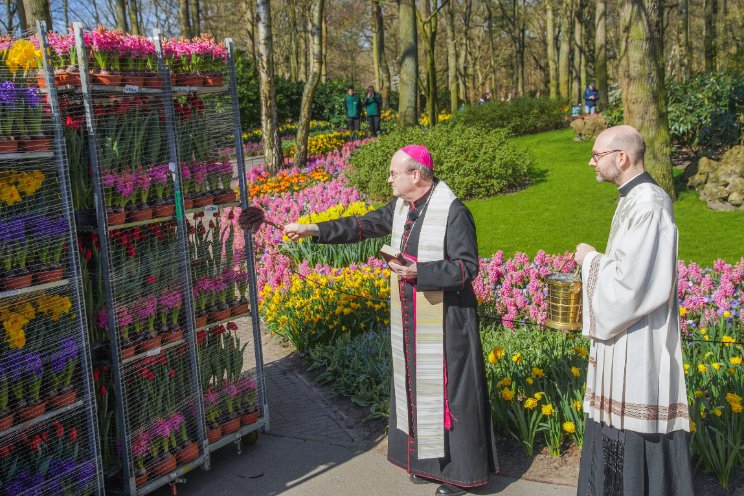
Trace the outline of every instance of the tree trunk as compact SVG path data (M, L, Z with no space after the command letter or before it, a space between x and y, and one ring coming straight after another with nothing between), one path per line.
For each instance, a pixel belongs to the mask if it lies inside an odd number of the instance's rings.
M575 5L573 16L574 35L573 38L573 80L571 96L572 101L580 101L583 88L581 85L581 63L583 46L582 48L582 36L581 9L580 0L576 0L574 5Z
M50 32L53 28L49 0L23 0L23 11L25 18L25 29L35 29L36 25L36 20L45 20L47 27Z
M179 25L180 35L185 38L191 38L192 36L189 9L189 0L179 0Z
M596 87L599 91L599 100L598 105L600 111L607 109L609 104L608 97L608 80L607 69L606 46L606 0L597 0L595 14L595 48L594 77L597 84Z
M289 11L290 33L289 32L290 40L290 52L289 56L290 68L290 79L294 81L299 81L299 54L298 39L297 12L296 14L297 4L296 0L289 0L287 7Z
M372 55L374 71L375 84L381 91L382 89L381 78L382 80L381 71L381 48L379 39L381 26L378 22L377 15L377 8L379 5L379 0L373 0L371 4L370 15L371 13L372 39Z
M571 10L571 0L564 0L563 3L561 18L561 35L559 59L559 87L560 97L571 100L570 81L570 63L571 39L573 28Z
M313 9L312 32L312 58L313 62L310 76L304 87L297 132L295 143L294 166L302 168L306 166L308 149L308 139L309 125L311 117L313 95L320 79L322 62L322 26L324 17L324 0L316 0Z
M63 13L65 28L64 33L68 29L70 25L69 20L69 0L63 0ZM12 23L8 23L8 32L11 33L13 32L12 25ZM9 2L6 2L8 5L9 7Z
M678 9L679 26L678 31L679 62L679 74L681 79L685 81L690 77L692 61L692 47L690 42L689 29L689 0L679 0Z
M448 85L450 96L450 112L453 113L459 109L459 87L457 73L457 59L456 36L454 21L454 9L453 2L450 1L445 8L445 22L448 35L447 51Z
M320 81L324 84L327 80L327 22L325 14L325 10L322 15L322 24L321 41L322 45L321 54L321 66Z
M558 71L556 61L555 38L554 13L553 10L552 0L548 0L546 4L546 28L547 52L546 56L548 61L549 71L549 92L550 98L554 99L558 98Z
M128 27L127 16L126 0L116 0L115 5L116 26L123 34L129 31Z
M438 114L437 103L438 98L437 93L436 66L435 50L436 44L437 20L437 14L431 15L431 7L430 0L422 0L421 4L422 8L421 13L422 23L421 27L424 41L425 51L425 63L427 76L426 83L426 100L427 113L429 117L430 126L436 126Z
M372 5L374 20L374 30L377 41L377 52L379 59L379 87L382 99L382 107L385 109L390 109L391 75L385 52L385 46L384 25L381 5L379 0L373 0Z
M646 143L645 166L656 181L674 200L676 196L672 179L671 149L666 97L664 86L664 69L662 7L661 0L625 0L624 4L622 24L623 28L621 50L620 77L623 99L625 123L634 127L642 134Z
M580 54L581 54L580 61L580 92L588 86L587 75L588 71L587 66L587 50L586 33L585 18L588 8L584 1L585 0L580 0L579 16L577 22L580 27L580 45L581 49Z
M201 11L200 0L191 0L189 10L190 15L191 19L191 30L193 36L198 36L201 32Z
M276 173L282 166L282 151L280 138L278 134L277 113L275 94L273 53L271 19L271 13L269 0L257 0L258 48L258 58L259 86L261 106L261 113L265 166L270 173Z
M27 30L25 8L22 0L17 0L15 2L18 16L19 26L21 32L25 32Z
M716 68L717 51L716 42L716 25L718 13L718 5L717 0L704 0L704 31L703 35L704 53L704 64L705 72L713 72Z
M496 48L495 49L493 14L490 1L486 1L485 4L487 17L486 22L489 51L489 64L490 66L489 75L490 82L489 87L492 92L497 79Z
M399 34L400 54L399 61L400 75L399 98L399 124L403 127L409 127L418 125L417 103L418 61L417 30L415 0L399 0Z
M130 13L129 17L131 28L131 32L135 35L139 35L143 34L139 21L140 11L138 3L139 0L129 0L129 13Z
M247 14L249 18L248 29L248 41L249 45L248 50L254 62L257 58L256 29L256 25L255 2L252 0L246 0L246 8Z
M523 97L526 93L525 55L526 43L526 7L526 0L521 0L521 8L518 9L518 33L518 72L518 94Z

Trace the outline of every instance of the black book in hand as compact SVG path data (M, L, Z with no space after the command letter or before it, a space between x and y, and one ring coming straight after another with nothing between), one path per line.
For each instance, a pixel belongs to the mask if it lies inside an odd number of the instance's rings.
M403 255L403 254L388 245L383 245L380 249L380 254L389 264L392 260L401 265L407 265L408 261Z

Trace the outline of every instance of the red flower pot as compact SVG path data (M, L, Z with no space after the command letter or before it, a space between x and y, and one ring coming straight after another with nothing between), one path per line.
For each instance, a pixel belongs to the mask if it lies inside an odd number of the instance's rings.
M162 338L162 343L165 344L171 343L179 340L183 338L184 331L180 329L175 331L171 331L161 334Z
M177 74L175 82L176 86L202 86L203 82L203 78L201 75L189 74Z
M20 289L28 287L32 285L33 277L33 273L27 273L27 274L3 278L3 284L6 290L11 290Z
M128 85L140 87L144 86L144 80L145 80L144 76L129 75L125 74L122 81L124 85Z
M68 392L56 395L48 399L48 404L50 409L53 410L67 406L75 402L77 395L77 391L74 389Z
M156 348L160 346L162 341L162 336L156 336L141 342L137 346L138 352L144 352Z
M14 139L8 139L6 140L0 140L0 154L16 153L18 149L18 142Z
M245 302L247 303L240 303L231 307L230 309L231 313L231 316L237 316L247 314L249 311L249 303Z
M177 466L177 461L176 457L172 455L168 455L167 457L161 460L154 463L152 469L155 474L160 476L168 474L176 470Z
M222 431L223 435L226 434L230 434L236 432L240 427L241 423L239 417L235 417L235 418L227 421L221 424Z
M79 72L62 72L54 76L58 85L65 85L80 86L81 84L80 76Z
M214 322L221 321L227 319L231 316L231 312L229 308L224 310L219 310L209 313L209 321Z
M120 212L116 213L112 212L107 214L107 217L109 226L115 226L123 224L126 222L127 212Z
M148 478L148 473L146 469L142 469L136 474L135 478L135 482L136 486L140 486L145 484L147 482Z
M179 466L187 463L193 460L198 457L199 451L198 443L192 442L191 443L176 453L176 458Z
M18 414L22 421L26 421L31 420L40 416L44 414L46 410L46 402L39 402L35 404L18 410Z
M22 151L28 152L32 152L47 151L51 149L51 138L47 137L39 137L20 141L20 146Z
M219 195L213 198L213 203L216 205L220 205L222 204L235 202L237 197L234 191L230 191L230 192Z
M196 208L204 207L205 206L213 203L213 197L211 196L201 196L203 197L194 198L193 201L193 207Z
M0 417L0 432L1 432L8 429L13 426L14 413L9 413L3 417Z
M132 358L135 354L136 350L136 346L132 345L124 348L120 348L121 359L126 360Z
M127 222L137 222L151 219L153 214L153 209L148 207L148 208L137 210L132 211L127 214Z
M193 199L189 198L188 198L184 200L184 207L185 209L189 209L193 208Z
M217 87L222 86L223 81L224 77L221 75L210 75L208 76L204 76L203 81L203 85L211 87Z
M207 431L207 438L209 442L210 443L214 443L220 440L222 436L222 428L219 426L211 430Z
M37 272L33 274L33 284L44 284L53 282L58 281L62 279L64 274L64 268L56 268L58 269L53 269Z
M159 205L152 208L153 212L153 218L168 217L173 217L175 209L175 205L171 204L166 204L164 205Z
M208 316L206 315L200 315L202 316L197 316L195 320L195 324L197 328L205 326L207 324Z
M109 86L119 86L122 82L123 78L121 74L104 74L98 73L92 75L93 82L99 84Z
M259 411L254 412L241 415L240 420L241 425L244 426L250 425L254 423L258 420L259 416Z

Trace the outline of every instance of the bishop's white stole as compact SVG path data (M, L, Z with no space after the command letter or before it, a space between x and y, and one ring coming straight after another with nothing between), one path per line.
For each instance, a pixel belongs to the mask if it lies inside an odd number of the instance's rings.
M444 457L445 401L444 308L442 291L413 292L415 359L413 364L416 374L416 434L419 460ZM445 235L450 206L457 197L442 180L435 185L424 216L419 236L417 261L422 262L441 260L445 258ZM409 435L409 407L407 399L407 379L400 293L397 274L393 273L391 277L391 339L395 401L397 425L393 426ZM391 246L400 246L409 207L407 203L399 198L396 203L393 217Z

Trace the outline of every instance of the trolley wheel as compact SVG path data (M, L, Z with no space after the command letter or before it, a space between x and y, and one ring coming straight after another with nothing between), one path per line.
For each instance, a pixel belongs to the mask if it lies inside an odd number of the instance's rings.
M242 440L243 445L247 446L251 446L256 443L257 439L258 441L259 434L258 430L254 430L241 438Z

